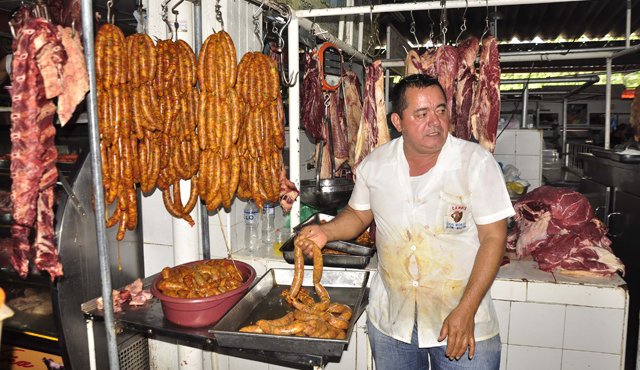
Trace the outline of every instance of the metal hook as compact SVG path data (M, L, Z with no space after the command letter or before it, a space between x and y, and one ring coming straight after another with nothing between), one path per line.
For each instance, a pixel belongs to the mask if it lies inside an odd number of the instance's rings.
M446 43L446 37L448 21L447 22L447 17L446 0L441 0L440 4L441 4L442 8L441 13L440 24L442 40L442 44L445 45Z
M485 36L489 30L489 9L488 0L485 0L486 6L485 29L484 27L484 29L479 42L480 42L480 46L482 43L482 41Z
M71 37L74 38L75 38L76 34L75 25L75 19L73 19L71 25Z
M433 46L435 45L433 41L434 35L434 22L430 14L430 9L428 9L427 12L428 12L428 16L430 23L430 30L428 44L430 44Z
M107 4L107 22L112 24L115 23L115 17L113 13L112 15L113 0L108 0L106 6Z
M216 15L216 19L220 25L221 26L221 30L224 31L224 23L222 15L221 10L220 0L216 0L215 11Z
M167 26L169 30L169 39L172 40L173 38L173 31L172 26L169 21L168 18L168 4L169 4L171 0L164 0L161 4L161 17L164 22Z
M179 40L178 39L179 25L178 18L179 12L176 8L184 2L184 0L180 0L171 8L171 12L175 15L174 28L175 26L175 41Z
M17 39L17 36L15 30L14 25L12 21L9 21L8 23L9 25L10 31L14 39Z
M413 15L413 11L411 9L410 14L411 18L411 22L410 33L413 35L416 42L417 48L421 47L420 46L420 43L417 37L416 32L416 23Z
M467 28L466 25L466 13L468 9L468 0L465 0L465 8L463 14L463 22L461 26L461 30L455 41L455 44L458 44L458 42L463 33L465 32Z
M260 35L260 22L258 21L259 17L262 12L263 6L264 6L266 1L262 0L260 5L256 11L252 16L252 21L254 28L254 34L259 41L260 43L260 49L261 53L264 48L264 42L261 36Z

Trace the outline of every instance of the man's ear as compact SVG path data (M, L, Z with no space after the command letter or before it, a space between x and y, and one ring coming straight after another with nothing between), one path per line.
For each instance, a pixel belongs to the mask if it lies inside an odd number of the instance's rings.
M396 113L395 112L391 114L391 121L394 126L398 132L402 132L402 128L400 116Z

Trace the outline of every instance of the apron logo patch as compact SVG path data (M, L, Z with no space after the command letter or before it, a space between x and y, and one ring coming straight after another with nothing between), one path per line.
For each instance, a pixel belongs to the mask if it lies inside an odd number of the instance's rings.
M464 220L465 213L468 208L464 205L450 205L448 215L446 218L445 226L447 229L451 229L458 230L466 228L466 220Z

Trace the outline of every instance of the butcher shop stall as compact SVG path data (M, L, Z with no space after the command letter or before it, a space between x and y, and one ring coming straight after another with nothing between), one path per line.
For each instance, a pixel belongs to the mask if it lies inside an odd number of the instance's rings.
M633 252L640 235L640 3L632 1L543 0L335 1L245 0L13 0L1 2L2 70L8 72L0 92L0 295L0 369L265 369L286 368L375 369L366 326L370 282L378 272L375 221L354 240L334 241L306 256L293 241L303 226L330 222L349 203L358 166L369 153L401 136L391 123L391 91L404 76L423 73L437 79L446 97L451 136L478 144L493 156L500 169L516 215L509 218L505 254L490 292L499 322L502 370L553 369L635 369L638 362L640 266Z

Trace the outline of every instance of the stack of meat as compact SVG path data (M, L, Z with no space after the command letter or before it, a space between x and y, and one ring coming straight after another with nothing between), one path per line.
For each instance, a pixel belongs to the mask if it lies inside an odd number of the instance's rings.
M480 56L479 73L475 67L475 61L480 47L478 39L472 37L460 43L457 47L444 45L436 49L429 50L420 56L414 51L410 51L405 60L405 69L406 75L421 73L436 77L445 91L452 132L457 137L467 140L473 138L489 151L494 152L500 109L500 74L499 55L496 41L494 37L489 36L482 40L482 50Z
M54 216L54 186L58 176L56 165L57 152L54 142L56 130L53 125L56 108L52 99L58 98L58 115L62 124L66 123L88 90L88 78L79 33L53 24L47 19L36 17L34 11L29 5L23 4L10 23L17 34L12 46L14 56L12 64L12 84L10 91L12 101L11 128L11 145L12 210L13 224L11 230L13 242L12 266L21 277L26 277L29 271L29 260L31 256L30 235L35 230L33 250L35 251L34 261L38 269L47 271L52 279L63 275L62 266L58 260L58 253L55 243ZM36 8L37 14L46 14L41 10Z
M596 218L589 202L582 194L567 189L548 186L542 186L525 195L515 204L516 216L515 215L516 227L508 236L508 248L515 251L518 259L530 255L537 261L540 269L546 271L558 270L571 273L584 274L611 275L619 271L624 273L624 265L613 253L610 247L611 242L606 235L606 228L600 220Z
M318 60L316 53L307 53L305 60L305 71L301 95L302 103L301 121L308 135L313 139L322 142L322 149L318 145L316 156L322 155L322 167L320 173L321 178L331 177L330 164L333 160L335 170L348 165L353 171L361 160L375 148L389 141L390 136L387 124L384 94L384 76L380 60L373 63L366 70L366 79L364 95L364 103L361 94L361 85L356 74L350 71L345 71L342 80L343 99L340 98L340 91L328 92L323 93ZM331 125L331 134L324 120L326 115ZM328 106L328 110L325 115L325 99ZM329 151L333 146L333 154Z

